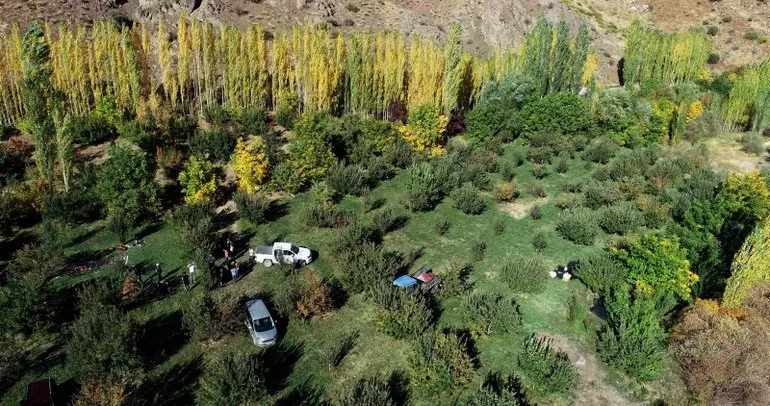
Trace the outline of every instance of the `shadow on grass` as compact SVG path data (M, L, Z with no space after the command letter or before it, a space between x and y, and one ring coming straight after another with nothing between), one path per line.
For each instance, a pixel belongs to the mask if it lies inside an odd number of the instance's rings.
M97 226L92 229L85 232L81 233L76 237L71 240L66 246L68 248L73 247L77 245L85 242L89 240L97 234L104 230L104 226Z
M161 363L178 352L190 339L183 325L182 316L182 312L178 310L150 320L143 327L140 341L139 342L139 350L143 358L145 365L148 369Z
M34 244L36 241L36 237L34 233L28 230L25 230L18 233L11 238L5 239L0 239L0 261L12 260L13 254L26 244Z
M269 393L274 394L280 392L286 385L287 378L291 375L294 370L295 365L304 353L304 343L300 342L282 342L277 345L269 348L265 351L264 356L266 367L266 386Z
M135 392L134 399L128 404L154 406L191 405L195 403L195 391L197 390L198 380L202 372L202 359L199 357L187 363L180 365L176 365L169 370L151 378L146 380Z
M406 406L410 404L410 397L409 386L410 380L408 375L405 371L397 370L391 373L388 380L388 385L391 397L396 406Z

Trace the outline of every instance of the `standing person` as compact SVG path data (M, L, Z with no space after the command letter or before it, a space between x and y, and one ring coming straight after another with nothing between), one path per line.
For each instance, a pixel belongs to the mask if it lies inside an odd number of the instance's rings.
M195 283L196 279L196 268L194 263L189 263L188 266L189 277L192 282Z
M253 248L249 248L248 253L248 260L247 264L250 266L254 265L255 263L256 253L254 249Z
M230 256L229 254L229 250L226 248L222 251L224 252L224 257L226 263L228 261Z
M159 263L156 263L155 272L157 277L157 281L159 285L161 283L162 275L162 271Z
M235 264L233 264L230 270L231 275L232 277L232 281L235 283L238 279L238 272L239 270L237 265Z
M190 289L190 280L188 275L184 274L182 276L182 280L185 291L189 291Z

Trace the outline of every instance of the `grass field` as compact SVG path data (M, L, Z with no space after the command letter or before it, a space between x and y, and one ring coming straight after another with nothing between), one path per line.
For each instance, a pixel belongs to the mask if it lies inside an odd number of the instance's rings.
M487 194L489 208L479 216L466 215L452 207L449 197L432 212L410 213L405 207L404 172L369 192L399 207L408 220L403 227L384 236L385 248L406 252L419 248L424 251L412 267L426 264L440 271L456 258L472 261L471 245L475 241L484 241L488 247L484 259L475 263L470 279L475 289L510 296L507 286L499 280L498 271L505 257L513 252L536 256L531 237L539 230L546 232L548 244L541 254L551 268L599 252L613 237L601 234L593 246L579 246L562 239L554 230L559 211L553 200L567 184L589 177L594 169L575 159L566 175L553 172L541 182L547 193L547 198L533 199L526 190L535 181L529 162L515 169L515 177L524 192L516 203L500 204ZM376 330L374 323L375 304L360 295L349 297L343 306L318 319L303 321L292 318L278 326L284 337L275 352L281 364L278 375L273 378L274 396L285 404L296 404L296 399L305 399L310 403L338 395L359 378L374 374L386 376L395 371L408 372L409 342L396 340ZM179 278L186 268L170 226L160 222L144 230L145 245L128 250L129 263L142 267L144 278L151 278L155 262L162 264L165 278L177 289L167 297L143 305L130 312L144 330L139 350L145 361L145 384L137 389L146 404L161 405L189 404L193 402L197 379L207 359L222 348L230 346L248 348L253 345L246 331L213 343L191 341L183 331L181 310L190 294L181 289ZM525 337L532 332L557 336L574 353L596 358L594 347L594 331L599 322L598 317L585 313L585 323L569 322L568 302L574 294L588 307L591 303L591 293L577 279L567 282L555 279L549 281L543 294L517 296L524 324L516 334L495 335L474 341L480 368L468 390L476 388L488 371L514 374L516 356ZM313 248L320 256L311 266L321 275L331 278L336 272L330 249L334 237L343 231L336 229L318 229L304 224L299 210L308 197L300 195L285 201L285 214L270 223L255 227L242 224L241 235L247 237L251 246L278 239ZM7 405L21 398L24 383L40 376L53 376L59 383L71 379L62 349L66 330L50 336L39 337L30 345L35 348L36 361L1 400ZM216 295L225 294L260 296L278 289L285 277L279 269L258 267L238 282L215 290ZM118 242L99 222L69 230L73 244L66 249L69 256L98 252ZM359 333L357 345L338 370L329 372L323 358L323 349L352 333ZM101 276L117 277L105 269L57 278L54 286L71 296L78 285L89 279ZM410 397L415 405L446 404L462 392L446 393L413 390ZM458 308L459 300L452 298L442 302L441 326L462 328L464 322ZM597 399L603 390L614 390L613 386L599 387L584 381L578 395L579 399ZM646 390L619 379L611 379L626 395L644 396ZM339 203L345 210L361 213L364 208L360 198L347 197ZM527 210L535 200L543 206L543 218L533 221ZM451 224L444 236L436 234L435 223L443 219ZM536 399L545 404L570 403L562 399ZM592 371L581 371L581 377L603 380L604 372L597 376L588 376ZM501 160L510 160L515 146L508 146ZM499 221L506 226L501 235L495 234L495 224Z

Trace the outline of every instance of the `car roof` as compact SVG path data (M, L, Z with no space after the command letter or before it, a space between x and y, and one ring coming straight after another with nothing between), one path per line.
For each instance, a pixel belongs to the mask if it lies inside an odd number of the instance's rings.
M27 384L24 405L44 405L53 402L53 396L52 392L53 388L53 382L51 378L43 378Z
M271 316L264 302L260 299L254 299L246 303L247 309L252 320L256 320Z

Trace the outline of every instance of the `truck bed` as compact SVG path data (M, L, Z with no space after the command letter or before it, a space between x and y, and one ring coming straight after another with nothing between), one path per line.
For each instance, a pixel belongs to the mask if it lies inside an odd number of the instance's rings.
M257 253L255 254L267 255L271 255L273 250L273 247L271 246L258 246L255 251Z

